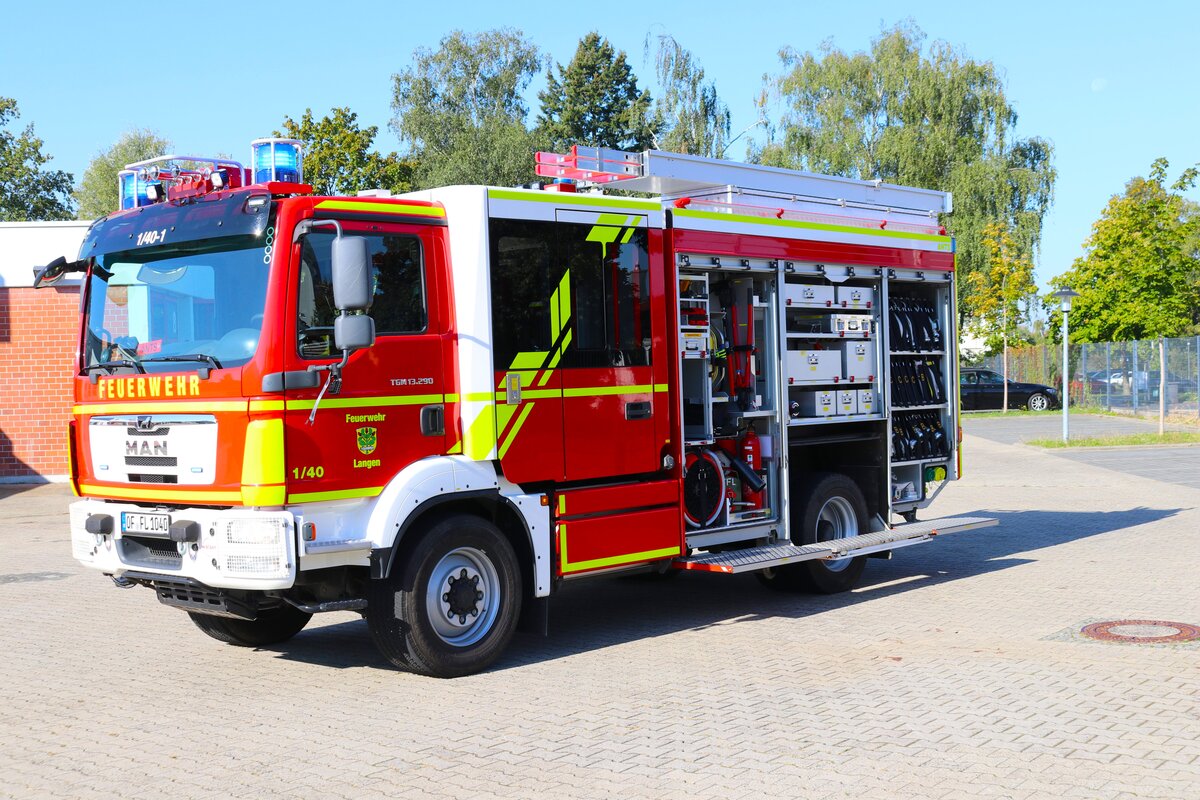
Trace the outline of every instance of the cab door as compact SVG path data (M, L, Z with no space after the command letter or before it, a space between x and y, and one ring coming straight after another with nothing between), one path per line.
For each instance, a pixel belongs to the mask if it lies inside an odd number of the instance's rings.
M285 425L289 503L376 495L399 470L424 457L446 453L444 350L445 321L440 295L443 252L439 228L424 225L384 224L346 220L341 222L345 235L365 237L373 269L374 296L368 313L374 318L377 339L372 347L353 353L344 371L339 392L328 391L317 405L318 388L287 391ZM333 342L333 320L337 314L333 302L330 248L335 234L330 228L316 228L301 236L293 249L293 268L290 294L294 328L285 362L287 371L295 373L339 357ZM329 373L321 372L321 384Z

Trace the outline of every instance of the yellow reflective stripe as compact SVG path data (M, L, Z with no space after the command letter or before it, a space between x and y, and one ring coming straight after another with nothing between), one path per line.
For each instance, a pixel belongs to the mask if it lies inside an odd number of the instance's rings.
M561 516L566 514L566 496L562 494L558 495L558 512Z
M869 236L949 243L954 237L912 232L829 224L785 219L683 209L678 209L673 213L678 217L689 217L719 221L757 224Z
M537 383L538 386L544 386L554 374L554 367L557 363L559 355L559 351L556 351L555 355L549 368L544 371Z
M525 201L548 203L559 205L587 205L621 209L635 209L662 210L660 202L639 200L632 198L616 198L585 194L574 194L489 189L488 194L489 199Z
M285 410L285 404L283 399L276 400L256 400L250 401L249 410L252 413L258 412L281 411Z
M504 397L503 393L491 392L476 392L472 393L467 393L464 398L469 402L491 402L500 397Z
M285 464L284 453L284 424L281 418L250 421L246 431L242 470L242 500L245 505L283 505L284 499Z
M73 406L72 415L92 415L133 412L149 414L154 413L212 413L246 411L249 403L243 399L224 401L162 401L102 403L84 403Z
M509 367L510 371L531 370L535 370L540 369L546 358L546 352L519 352L514 357Z
M384 487L380 486L334 491L288 494L288 502L293 503L313 502L346 499L351 499L376 496L381 493Z
M246 506L281 506L285 504L285 488L282 484L275 486L243 486L241 492L241 503Z
M554 399L561 396L561 392L556 389L531 389L522 391L522 400L545 399Z
M461 440L458 440L454 445L447 449L446 454L450 455L461 454L463 451L463 444Z
M190 491L173 488L167 489L136 489L121 487L107 487L92 485L80 485L80 494L96 494L124 499L147 500L160 500L171 503L190 502L224 504L237 503L241 502L241 492Z
M562 573L574 572L591 569L622 565L639 561L670 557L679 555L680 550L679 546L625 554L573 563L569 562L567 543L567 523L559 523L560 565Z
M483 409L466 430L464 437L464 451L470 459L478 461L487 460L496 444L496 414L494 406L489 405Z
M628 243L631 238L633 234L635 229L633 227L629 227L625 232L621 239L622 244Z
M564 389L562 393L564 397L583 397L637 394L647 394L653 392L653 385L648 384L644 385L611 386Z
M449 403L459 403L459 395L455 393L444 394L444 402Z
M444 218L446 215L445 210L441 208L384 202L349 201L345 200L324 200L315 205L317 209L390 214Z
M426 395L388 396L354 398L326 398L321 401L320 408L347 408L376 407L435 404L443 401L444 395L438 394ZM315 403L314 399L308 400L287 400L286 404L287 410L310 410Z
M669 390L668 384L654 384L654 392L668 392Z
M529 415L534 405L533 403L526 403L521 410L511 428L505 441L500 447L498 455L502 459L517 436L526 419Z

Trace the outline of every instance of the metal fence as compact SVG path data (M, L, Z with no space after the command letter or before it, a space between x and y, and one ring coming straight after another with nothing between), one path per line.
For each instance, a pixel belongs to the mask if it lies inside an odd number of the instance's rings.
M1161 374L1159 340L1070 345L1069 350L1069 390L1071 403L1078 406L1151 415L1158 415ZM1167 416L1200 418L1200 336L1164 339L1166 367L1165 404ZM1009 350L1009 378L1014 381L1043 384L1062 389L1062 345L1047 344ZM998 355L983 359L983 367L1002 373L1002 358Z

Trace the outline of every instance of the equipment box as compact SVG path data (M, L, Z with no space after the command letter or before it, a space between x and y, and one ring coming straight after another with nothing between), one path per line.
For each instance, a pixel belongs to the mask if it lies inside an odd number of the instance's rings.
M858 413L863 414L874 414L876 410L875 392L871 389L866 389L862 390L858 390Z
M872 329L872 316L858 314L833 314L832 319L831 332L840 333L848 338L858 336L865 338L869 337Z
M836 306L843 308L849 308L865 310L874 307L874 290L868 287L846 286L838 286L836 292Z
M815 384L834 383L842 379L842 354L836 350L792 350L787 352L787 375L789 384Z
M838 390L836 394L837 396L837 415L852 415L858 413L858 399L856 390Z
M835 302L835 290L833 286L802 284L790 284L785 284L785 298L784 303L786 307L797 308L828 308L833 306Z
M836 410L835 391L806 391L791 393L791 407L790 412L792 417L826 417L834 415Z
M847 381L856 382L873 381L876 374L875 346L873 342L865 340L840 342L835 343L841 354L842 362L842 374Z

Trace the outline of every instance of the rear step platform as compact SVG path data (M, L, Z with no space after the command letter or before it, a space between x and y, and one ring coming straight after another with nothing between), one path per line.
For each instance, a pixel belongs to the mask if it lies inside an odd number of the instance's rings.
M982 517L957 517L922 521L900 525L890 529L837 540L800 546L788 543L717 552L702 552L696 555L677 559L671 564L674 569L706 571L733 574L759 570L809 560L854 557L921 543L939 535L993 526L998 524L998 519Z

